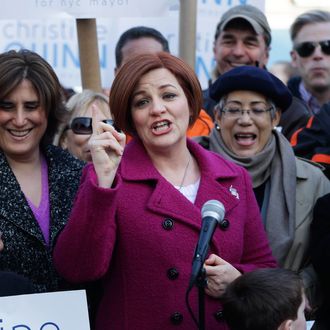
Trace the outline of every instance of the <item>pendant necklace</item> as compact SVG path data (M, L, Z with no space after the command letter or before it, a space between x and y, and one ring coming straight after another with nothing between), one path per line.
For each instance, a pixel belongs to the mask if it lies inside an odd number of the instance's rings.
M190 161L192 157L190 156L187 164L185 168L184 174L180 185L179 188L179 190L180 192L182 188L187 174L190 162Z

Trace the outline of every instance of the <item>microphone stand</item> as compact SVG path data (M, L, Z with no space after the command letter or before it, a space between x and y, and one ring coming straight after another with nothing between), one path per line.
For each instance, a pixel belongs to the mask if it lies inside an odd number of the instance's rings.
M199 325L198 329L201 330L205 330L205 289L207 285L206 274L205 268L203 267L202 267L199 273L199 275L196 281L196 285L198 288L198 296L199 316L199 320L198 325Z

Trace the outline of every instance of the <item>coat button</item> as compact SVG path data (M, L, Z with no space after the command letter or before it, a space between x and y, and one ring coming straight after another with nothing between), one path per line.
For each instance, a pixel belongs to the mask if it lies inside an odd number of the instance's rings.
M178 270L175 268L170 268L169 270L168 268L167 275L170 280L174 280L178 278L179 274Z
M230 224L228 220L227 219L223 219L220 223L220 228L225 231L226 230L228 229Z
M174 225L174 221L172 219L168 218L167 218L163 221L162 225L165 230L170 230L172 229Z
M217 311L214 315L215 318L218 322L219 320L219 322L224 320L224 314L222 310Z
M177 312L173 313L171 316L171 320L172 324L177 325L181 324L183 320L183 315L181 313Z

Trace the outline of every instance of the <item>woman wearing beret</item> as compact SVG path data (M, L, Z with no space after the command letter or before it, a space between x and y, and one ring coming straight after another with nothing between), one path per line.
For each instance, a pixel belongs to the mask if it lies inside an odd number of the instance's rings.
M309 261L310 257L308 253L309 235L309 228L312 217L312 211L315 203L318 198L330 191L330 183L318 166L307 161L296 158L289 143L283 135L275 129L280 119L281 112L285 111L290 105L292 97L286 86L272 74L260 68L249 66L244 66L229 71L220 77L211 87L210 93L218 103L215 112L216 126L208 137L199 138L199 142L206 148L222 155L247 169L251 176L255 195L261 211L263 223L267 233L273 253L280 266L300 272L311 299L311 291L316 280L315 273Z
M177 328L186 330L196 328L185 302L185 295L192 270L192 260L201 228L201 208L210 200L218 200L224 204L228 228L216 227L210 246L210 254L205 263L208 284L205 290L205 329L227 329L221 313L221 305L218 298L229 283L243 273L258 268L276 266L269 248L248 173L242 168L203 148L185 136L187 128L194 123L201 108L202 96L200 85L194 71L183 61L167 53L137 55L125 63L116 76L111 89L110 104L116 125L135 138L125 146L125 135L117 131L111 126L93 119L93 134L90 141L93 164L87 165L68 225L60 235L54 253L55 263L60 273L71 281L82 282L102 278L104 288L97 319L97 329L139 329L148 330ZM197 291L194 287L189 298L194 314L198 314Z

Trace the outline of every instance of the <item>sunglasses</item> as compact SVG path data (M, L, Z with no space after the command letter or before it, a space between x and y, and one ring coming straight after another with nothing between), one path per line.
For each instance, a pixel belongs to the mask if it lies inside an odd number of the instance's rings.
M325 41L313 42L304 42L296 45L294 48L296 50L300 57L307 57L313 54L317 46L320 45L322 53L326 55L330 55L330 40L323 40Z
M67 129L71 129L75 134L83 135L87 135L92 134L92 118L90 117L77 117L72 120L71 124L67 127ZM106 120L102 120L102 122L113 126L117 131L121 131L114 125L114 121L111 119L104 119Z

